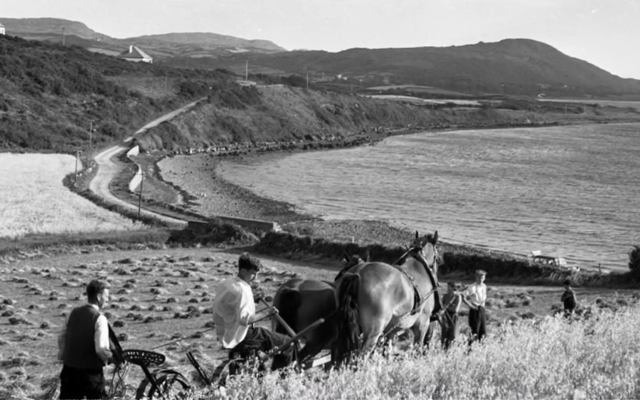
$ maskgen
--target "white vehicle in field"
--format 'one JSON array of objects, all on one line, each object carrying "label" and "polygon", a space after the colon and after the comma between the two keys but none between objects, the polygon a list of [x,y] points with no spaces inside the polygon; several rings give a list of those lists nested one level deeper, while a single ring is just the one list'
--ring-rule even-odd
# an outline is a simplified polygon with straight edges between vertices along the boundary
[{"label": "white vehicle in field", "polygon": [[531,251],[532,262],[534,263],[546,265],[553,266],[563,269],[570,269],[579,270],[578,267],[569,267],[565,258],[556,256],[542,255],[540,250],[535,250]]}]

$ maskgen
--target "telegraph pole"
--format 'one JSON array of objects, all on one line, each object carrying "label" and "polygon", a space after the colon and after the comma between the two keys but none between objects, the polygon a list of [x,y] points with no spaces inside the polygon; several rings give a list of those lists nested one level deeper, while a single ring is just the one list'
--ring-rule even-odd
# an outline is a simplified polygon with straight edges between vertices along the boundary
[{"label": "telegraph pole", "polygon": [[75,173],[74,186],[77,186],[78,168],[78,165],[80,153],[80,150],[77,150],[76,152],[75,169]]},{"label": "telegraph pole", "polygon": [[141,203],[142,199],[143,187],[144,177],[145,175],[143,171],[141,171],[141,178],[139,196],[138,215],[138,219],[140,218],[141,210]]},{"label": "telegraph pole", "polygon": [[92,135],[93,127],[92,129],[93,121],[94,120],[90,120],[90,124],[89,135],[90,139],[89,144],[90,149],[92,149]]},{"label": "telegraph pole", "polygon": [[307,72],[306,79],[306,88],[308,91],[309,87],[309,72]]},{"label": "telegraph pole", "polygon": [[65,46],[65,29],[67,28],[63,27],[62,28],[62,45]]},{"label": "telegraph pole", "polygon": [[246,61],[245,76],[245,80],[248,81],[248,60]]}]

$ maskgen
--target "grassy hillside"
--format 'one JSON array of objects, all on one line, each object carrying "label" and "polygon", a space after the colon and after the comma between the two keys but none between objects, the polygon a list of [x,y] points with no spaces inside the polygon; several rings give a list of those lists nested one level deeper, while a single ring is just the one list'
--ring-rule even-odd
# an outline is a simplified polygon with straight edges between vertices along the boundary
[{"label": "grassy hillside", "polygon": [[[377,138],[392,132],[432,128],[508,126],[553,123],[559,120],[608,121],[613,113],[609,110],[580,104],[542,103],[531,100],[506,98],[484,102],[481,107],[457,107],[453,104],[416,105],[359,96],[337,85],[329,91],[313,86],[306,90],[306,80],[294,75],[282,77],[256,75],[251,77],[259,82],[258,86],[241,86],[235,83],[238,77],[224,70],[197,70],[127,62],[118,58],[90,52],[79,47],[24,40],[16,37],[0,36],[0,151],[50,151],[71,153],[120,141],[148,122],[197,98],[207,97],[208,101],[173,121],[161,124],[139,140],[147,150],[201,148],[235,145],[258,146],[276,142],[281,146],[322,141],[331,146],[333,142]],[[637,120],[637,113],[627,112],[623,117]]]},{"label": "grassy hillside", "polygon": [[[89,147],[89,139],[94,148],[124,138],[152,119],[177,108],[190,100],[205,95],[212,83],[231,79],[229,74],[217,71],[176,70],[153,65],[132,63],[112,57],[88,52],[82,48],[29,41],[9,36],[0,36],[0,151],[45,151],[68,152]],[[143,90],[127,83],[145,80],[149,83]]]},{"label": "grassy hillside", "polygon": [[138,141],[147,150],[185,150],[189,148],[205,150],[222,146],[243,149],[255,147],[284,149],[307,146],[331,148],[351,143],[356,144],[379,139],[391,134],[430,129],[534,126],[543,124],[624,121],[640,121],[640,114],[637,110],[558,103],[539,102],[531,99],[507,99],[491,102],[482,102],[479,107],[457,106],[452,103],[421,105],[324,91],[310,90],[301,87],[277,85],[262,85],[258,87],[242,87],[231,84],[212,88],[208,101],[199,104],[194,110],[148,131]]}]

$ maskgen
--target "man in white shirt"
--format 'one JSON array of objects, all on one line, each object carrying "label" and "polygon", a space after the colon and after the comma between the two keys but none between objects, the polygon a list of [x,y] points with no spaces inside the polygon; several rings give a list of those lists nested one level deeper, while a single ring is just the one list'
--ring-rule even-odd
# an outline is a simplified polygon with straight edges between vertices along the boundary
[{"label": "man in white shirt", "polygon": [[469,325],[473,335],[472,340],[482,340],[486,335],[486,315],[485,306],[487,295],[486,285],[484,283],[486,275],[486,271],[482,270],[476,270],[475,277],[475,282],[466,289],[463,293],[463,301],[470,307],[469,316]]},{"label": "man in white shirt", "polygon": [[[269,317],[275,313],[277,309],[265,310],[256,314],[253,294],[250,283],[255,280],[261,266],[261,261],[244,252],[239,259],[237,276],[225,280],[217,287],[213,307],[213,315],[218,339],[225,349],[240,353],[241,357],[247,357],[261,353],[265,353],[285,343],[290,337],[260,327],[254,327],[254,323]],[[274,357],[271,369],[275,370],[286,366],[297,357],[297,347],[293,345]]]},{"label": "man in white shirt", "polygon": [[58,339],[59,354],[57,358],[63,362],[63,368],[60,376],[61,382],[60,399],[102,399],[106,397],[103,368],[112,358],[112,353],[110,349],[108,321],[100,311],[109,300],[109,290],[105,282],[95,280],[90,282],[86,289],[88,304],[74,308],[67,319],[65,326]]}]

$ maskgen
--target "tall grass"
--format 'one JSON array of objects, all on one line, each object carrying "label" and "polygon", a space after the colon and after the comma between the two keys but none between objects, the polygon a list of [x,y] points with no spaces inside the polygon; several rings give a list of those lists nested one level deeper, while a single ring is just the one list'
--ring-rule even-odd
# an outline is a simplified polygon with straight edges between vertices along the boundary
[{"label": "tall grass", "polygon": [[[504,325],[482,343],[470,347],[460,341],[448,351],[433,349],[424,354],[416,351],[409,351],[391,359],[377,355],[361,363],[358,368],[328,373],[313,371],[302,374],[291,374],[284,379],[278,379],[278,374],[271,374],[260,380],[251,375],[241,375],[227,383],[226,394],[229,399],[259,398],[264,399],[465,399],[495,399],[640,398],[640,343],[637,338],[640,327],[640,309],[635,306],[616,313],[606,312],[599,313],[589,320],[569,322],[561,317],[536,320],[523,320],[517,323]],[[215,397],[214,393],[204,394],[206,398]]]},{"label": "tall grass", "polygon": [[75,171],[75,158],[69,155],[51,154],[22,154],[0,153],[0,234],[0,238],[18,239],[31,234],[49,234],[95,232],[142,229],[144,225],[133,222],[115,213],[110,212],[71,192],[62,183],[64,176]]}]

